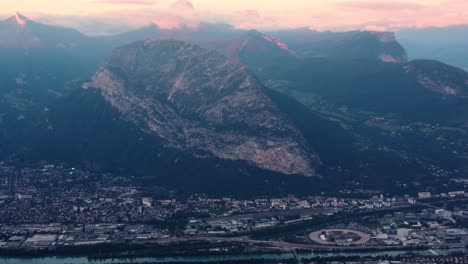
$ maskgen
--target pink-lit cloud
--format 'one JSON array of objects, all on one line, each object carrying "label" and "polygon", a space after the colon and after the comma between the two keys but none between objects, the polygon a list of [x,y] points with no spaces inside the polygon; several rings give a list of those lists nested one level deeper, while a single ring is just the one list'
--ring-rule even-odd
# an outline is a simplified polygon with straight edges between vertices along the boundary
[{"label": "pink-lit cloud", "polygon": [[[361,29],[388,30],[392,31],[404,28],[444,27],[452,25],[457,25],[468,24],[468,1],[458,0],[443,0],[411,1],[409,0],[404,2],[400,1],[381,1],[377,2],[373,1],[348,1],[337,3],[336,7],[341,7],[342,10],[354,10],[354,12],[343,12],[341,18],[343,22],[339,27],[350,29],[354,28]],[[341,11],[338,8],[337,12]]]},{"label": "pink-lit cloud", "polygon": [[187,0],[178,0],[172,4],[171,5],[172,8],[176,8],[189,9],[194,9],[194,7],[193,3]]},{"label": "pink-lit cloud", "polygon": [[179,29],[183,27],[185,27],[195,29],[199,27],[199,22],[195,20],[187,20],[189,19],[183,20],[177,17],[164,16],[166,17],[160,17],[154,18],[151,22],[159,27],[159,28],[164,29]]},{"label": "pink-lit cloud", "polygon": [[251,9],[247,10],[241,10],[237,12],[240,16],[243,16],[247,18],[260,18],[260,12],[258,10],[254,10]]},{"label": "pink-lit cloud", "polygon": [[180,28],[182,27],[182,23],[178,19],[167,17],[164,17],[160,18],[156,18],[151,22],[155,24],[160,28],[167,29],[171,29]]},{"label": "pink-lit cloud", "polygon": [[343,7],[353,9],[363,9],[375,11],[383,11],[381,10],[390,11],[413,10],[417,10],[421,9],[425,7],[423,4],[417,3],[397,1],[347,1],[345,2],[336,3],[338,7]]},{"label": "pink-lit cloud", "polygon": [[104,4],[121,5],[154,5],[155,3],[154,1],[146,0],[98,0],[95,2]]},{"label": "pink-lit cloud", "polygon": [[312,0],[171,0],[78,0],[70,1],[48,0],[35,1],[27,0],[6,1],[0,5],[4,17],[11,16],[16,11],[24,11],[26,15],[43,22],[75,27],[86,33],[95,34],[106,34],[119,32],[153,23],[165,28],[176,28],[187,25],[193,27],[202,22],[227,23],[239,28],[273,29],[280,28],[292,28],[307,27],[319,30],[360,30],[364,29],[381,31],[386,30],[397,30],[402,28],[441,27],[452,25],[468,24],[468,1],[464,0]]}]

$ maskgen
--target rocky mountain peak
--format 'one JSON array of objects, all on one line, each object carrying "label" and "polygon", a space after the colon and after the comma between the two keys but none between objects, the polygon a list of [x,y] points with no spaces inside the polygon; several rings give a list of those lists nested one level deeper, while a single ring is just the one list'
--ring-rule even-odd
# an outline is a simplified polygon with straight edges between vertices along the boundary
[{"label": "rocky mountain peak", "polygon": [[147,41],[137,42],[115,50],[89,83],[84,88],[97,87],[108,102],[121,112],[125,119],[143,130],[164,140],[168,147],[189,151],[198,157],[208,157],[212,156],[224,159],[247,161],[261,168],[286,174],[314,175],[313,165],[319,159],[310,155],[305,146],[305,141],[299,131],[285,116],[266,94],[262,86],[246,67],[235,61],[226,58],[216,52],[203,49],[195,45],[177,41]]},{"label": "rocky mountain peak", "polygon": [[72,48],[77,46],[81,42],[88,38],[76,30],[67,28],[43,24],[35,22],[20,13],[18,13],[4,21],[0,22],[0,47],[5,47],[17,49],[53,48]]},{"label": "rocky mountain peak", "polygon": [[408,61],[408,57],[406,51],[396,39],[394,32],[368,32],[373,35],[374,35],[378,42],[381,47],[380,53],[378,57],[382,62],[393,63],[405,63]]},{"label": "rocky mountain peak", "polygon": [[26,17],[20,13],[16,13],[15,18],[16,21],[19,25],[24,26],[30,22],[30,20]]},{"label": "rocky mountain peak", "polygon": [[27,24],[31,22],[28,18],[20,13],[17,12],[14,16],[11,17],[6,20],[7,23],[14,24],[22,27],[27,26]]}]

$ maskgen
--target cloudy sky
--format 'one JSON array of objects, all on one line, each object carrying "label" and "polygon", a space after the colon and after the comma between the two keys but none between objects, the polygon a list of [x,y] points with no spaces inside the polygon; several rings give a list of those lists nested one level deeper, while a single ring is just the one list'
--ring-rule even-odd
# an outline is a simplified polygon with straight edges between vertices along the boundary
[{"label": "cloudy sky", "polygon": [[18,11],[33,19],[43,22],[75,27],[88,34],[106,34],[118,31],[123,31],[151,23],[155,23],[162,27],[169,28],[179,27],[183,24],[195,27],[201,22],[229,23],[239,28],[253,28],[262,29],[308,27],[320,30],[342,30],[359,29],[382,30],[397,30],[402,28],[441,27],[452,25],[468,24],[468,0],[462,0],[39,0],[0,0],[0,17],[6,17]]}]

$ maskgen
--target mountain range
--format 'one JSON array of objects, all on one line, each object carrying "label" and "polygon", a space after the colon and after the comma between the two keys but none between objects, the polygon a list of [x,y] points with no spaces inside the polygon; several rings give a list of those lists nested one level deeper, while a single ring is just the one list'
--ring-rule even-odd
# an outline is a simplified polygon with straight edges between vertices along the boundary
[{"label": "mountain range", "polygon": [[146,184],[164,184],[183,189],[212,192],[248,192],[252,190],[294,192],[307,192],[349,187],[357,183],[363,187],[400,191],[402,185],[423,186],[443,173],[447,178],[462,175],[468,170],[466,158],[468,152],[467,123],[467,107],[468,75],[464,70],[433,60],[409,60],[406,51],[391,32],[321,32],[305,29],[263,32],[235,29],[227,25],[203,24],[198,28],[162,29],[154,25],[116,36],[88,37],[72,29],[43,25],[18,14],[0,23],[0,53],[4,59],[0,63],[0,157],[17,163],[64,162],[96,170],[135,175]]}]

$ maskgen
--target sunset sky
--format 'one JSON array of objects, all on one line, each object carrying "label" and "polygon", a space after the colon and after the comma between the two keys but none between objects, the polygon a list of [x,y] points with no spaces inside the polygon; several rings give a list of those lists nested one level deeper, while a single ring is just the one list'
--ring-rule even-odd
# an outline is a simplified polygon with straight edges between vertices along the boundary
[{"label": "sunset sky", "polygon": [[404,0],[399,1],[383,0],[39,0],[0,0],[0,17],[4,18],[10,16],[18,11],[31,18],[42,22],[74,27],[90,34],[106,34],[146,25],[152,22],[164,27],[173,28],[185,24],[195,27],[201,22],[219,22],[228,23],[240,28],[253,28],[262,29],[307,27],[320,30],[342,30],[359,29],[382,30],[397,30],[402,28],[423,27],[468,24],[468,0]]}]

